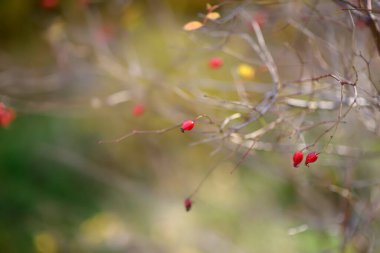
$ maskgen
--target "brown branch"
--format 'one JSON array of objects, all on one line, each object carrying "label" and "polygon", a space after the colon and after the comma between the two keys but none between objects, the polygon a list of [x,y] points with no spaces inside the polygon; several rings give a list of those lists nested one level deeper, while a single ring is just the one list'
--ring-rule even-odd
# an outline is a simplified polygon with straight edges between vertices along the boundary
[{"label": "brown branch", "polygon": [[110,140],[102,140],[98,142],[99,144],[112,143],[118,143],[132,136],[142,134],[162,134],[179,127],[181,126],[181,124],[177,124],[177,125],[171,127],[155,130],[133,130],[130,132],[118,138]]},{"label": "brown branch", "polygon": [[252,139],[252,144],[246,151],[242,156],[240,159],[231,171],[230,173],[232,174],[241,164],[247,157],[250,152],[254,147],[256,142],[253,140]]}]

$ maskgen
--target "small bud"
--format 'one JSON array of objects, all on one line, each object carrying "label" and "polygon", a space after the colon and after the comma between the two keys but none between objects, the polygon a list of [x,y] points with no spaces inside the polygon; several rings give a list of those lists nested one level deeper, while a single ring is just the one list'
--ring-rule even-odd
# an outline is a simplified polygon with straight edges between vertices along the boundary
[{"label": "small bud", "polygon": [[208,63],[209,68],[213,69],[217,69],[221,67],[222,67],[223,63],[223,60],[222,59],[218,57],[213,57],[215,58],[211,58]]},{"label": "small bud", "polygon": [[311,163],[315,163],[313,162],[317,161],[318,157],[318,154],[316,152],[312,152],[308,154],[305,161],[305,165],[308,166],[310,166],[307,164]]},{"label": "small bud", "polygon": [[293,165],[294,167],[298,167],[298,165],[302,162],[303,158],[303,153],[300,151],[298,151],[294,153],[293,158]]},{"label": "small bud", "polygon": [[184,205],[185,209],[187,212],[191,210],[190,209],[192,208],[192,203],[193,203],[191,199],[190,198],[186,198],[184,201]]},{"label": "small bud", "polygon": [[187,120],[183,122],[181,127],[181,131],[184,133],[185,131],[189,131],[192,130],[195,124],[193,120]]},{"label": "small bud", "polygon": [[136,104],[133,108],[133,115],[137,117],[140,116],[142,116],[144,114],[145,110],[145,109],[144,105],[140,104]]}]

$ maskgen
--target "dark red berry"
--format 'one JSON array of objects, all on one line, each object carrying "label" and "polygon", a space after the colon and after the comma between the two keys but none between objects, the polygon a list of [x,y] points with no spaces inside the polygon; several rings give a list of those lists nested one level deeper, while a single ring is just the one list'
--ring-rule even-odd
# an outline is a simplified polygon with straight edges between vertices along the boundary
[{"label": "dark red berry", "polygon": [[303,158],[303,153],[300,151],[298,151],[294,153],[293,158],[293,165],[294,167],[298,167],[298,165],[302,162]]},{"label": "dark red berry", "polygon": [[308,154],[305,161],[305,164],[307,167],[309,163],[315,163],[313,162],[317,161],[318,157],[318,154],[316,152],[312,152]]},{"label": "dark red berry", "polygon": [[181,127],[181,131],[183,132],[192,130],[195,124],[193,120],[187,120],[183,122]]},{"label": "dark red berry", "polygon": [[184,201],[184,205],[185,209],[187,212],[190,211],[191,207],[192,207],[192,203],[193,203],[191,199],[190,198],[186,198]]},{"label": "dark red berry", "polygon": [[218,57],[213,57],[215,58],[211,58],[208,63],[209,68],[213,69],[217,69],[221,67],[222,67],[223,63],[223,60],[222,59]]}]

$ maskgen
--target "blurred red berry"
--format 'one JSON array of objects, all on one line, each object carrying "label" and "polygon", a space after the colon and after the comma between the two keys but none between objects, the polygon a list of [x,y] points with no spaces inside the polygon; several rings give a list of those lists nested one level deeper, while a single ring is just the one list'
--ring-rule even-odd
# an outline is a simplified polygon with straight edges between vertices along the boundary
[{"label": "blurred red berry", "polygon": [[108,43],[112,41],[115,35],[115,33],[114,28],[110,25],[104,24],[97,29],[96,34],[97,39],[101,42],[103,42]]},{"label": "blurred red berry", "polygon": [[142,116],[144,114],[145,110],[145,109],[144,105],[140,104],[136,104],[133,108],[133,115],[137,117],[140,116]]},{"label": "blurred red berry", "polygon": [[48,9],[56,7],[59,3],[59,0],[41,0],[41,6],[44,8]]},{"label": "blurred red berry", "polygon": [[208,63],[209,68],[213,69],[217,69],[221,67],[222,67],[223,63],[223,60],[221,58],[217,57],[214,57],[210,59]]},{"label": "blurred red berry", "polygon": [[183,132],[192,130],[195,124],[193,120],[187,120],[183,122],[181,127],[181,131]]},{"label": "blurred red berry", "polygon": [[190,210],[192,207],[193,202],[192,201],[190,198],[186,198],[184,201],[184,205],[185,209],[187,212],[190,211]]},{"label": "blurred red berry", "polygon": [[298,165],[302,162],[303,158],[303,155],[302,151],[298,151],[294,153],[293,158],[293,165],[294,167],[298,167]]},{"label": "blurred red berry", "polygon": [[14,110],[10,108],[6,108],[4,104],[0,103],[0,125],[5,128],[9,126],[11,122],[15,119],[16,115],[15,111]]},{"label": "blurred red berry", "polygon": [[359,29],[364,29],[367,25],[366,21],[365,20],[361,18],[357,18],[355,21],[355,26]]},{"label": "blurred red berry", "polygon": [[312,152],[308,154],[305,161],[305,164],[307,167],[309,163],[315,163],[313,162],[317,161],[318,157],[318,154],[316,152]]},{"label": "blurred red berry", "polygon": [[265,12],[259,12],[255,14],[253,18],[255,22],[256,21],[260,27],[263,27],[267,21],[267,16]]}]

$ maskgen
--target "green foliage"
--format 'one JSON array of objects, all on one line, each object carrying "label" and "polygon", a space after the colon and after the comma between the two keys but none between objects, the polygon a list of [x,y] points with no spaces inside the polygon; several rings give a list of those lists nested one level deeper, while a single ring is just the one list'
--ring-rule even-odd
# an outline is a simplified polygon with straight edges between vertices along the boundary
[{"label": "green foliage", "polygon": [[[30,116],[21,114],[17,120],[10,129],[1,129],[0,136],[2,143],[0,150],[2,156],[0,163],[0,238],[0,249],[7,252],[28,252],[33,246],[33,234],[39,230],[50,230],[57,231],[66,241],[71,239],[76,228],[82,220],[98,210],[97,202],[103,190],[92,180],[83,176],[68,165],[55,159],[53,149],[57,147],[63,148],[68,144],[63,140],[80,138],[80,133],[75,133],[75,120],[71,124],[65,119],[55,117],[37,116]],[[78,152],[81,150],[76,147]]]}]

